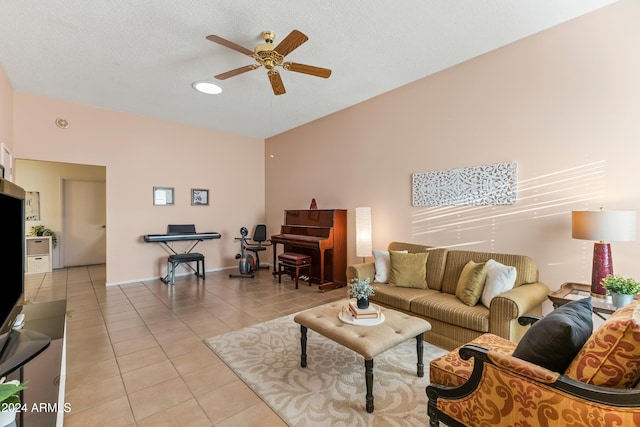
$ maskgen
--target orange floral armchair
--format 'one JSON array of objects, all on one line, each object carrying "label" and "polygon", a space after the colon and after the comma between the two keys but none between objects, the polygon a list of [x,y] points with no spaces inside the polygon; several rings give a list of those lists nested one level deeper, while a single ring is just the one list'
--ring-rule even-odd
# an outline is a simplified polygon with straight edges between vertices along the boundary
[{"label": "orange floral armchair", "polygon": [[[520,427],[551,426],[555,427],[566,426],[640,426],[640,388],[636,388],[640,379],[640,303],[635,302],[615,312],[599,329],[592,333],[564,372],[556,372],[512,355],[518,345],[494,335],[486,334],[430,363],[430,385],[426,388],[430,426],[435,427],[441,423],[451,426],[516,426]],[[523,323],[531,321],[523,318]]]}]

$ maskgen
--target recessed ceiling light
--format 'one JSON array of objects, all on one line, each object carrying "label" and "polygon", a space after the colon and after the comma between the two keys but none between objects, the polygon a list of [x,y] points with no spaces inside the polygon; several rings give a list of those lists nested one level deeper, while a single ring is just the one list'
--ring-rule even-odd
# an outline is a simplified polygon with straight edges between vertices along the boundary
[{"label": "recessed ceiling light", "polygon": [[222,92],[222,88],[215,84],[211,82],[207,81],[197,81],[192,84],[194,89],[202,93],[209,94],[219,94]]}]

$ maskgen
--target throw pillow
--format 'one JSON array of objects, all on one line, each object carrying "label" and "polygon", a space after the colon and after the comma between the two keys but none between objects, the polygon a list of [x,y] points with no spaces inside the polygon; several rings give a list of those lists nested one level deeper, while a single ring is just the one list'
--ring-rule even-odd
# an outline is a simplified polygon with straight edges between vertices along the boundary
[{"label": "throw pillow", "polygon": [[559,373],[563,374],[592,333],[593,329],[591,298],[584,298],[563,305],[532,325],[522,338],[513,352],[513,356],[533,363]]},{"label": "throw pillow", "polygon": [[488,308],[490,308],[490,301],[496,296],[513,288],[517,274],[516,268],[512,266],[507,266],[492,259],[487,261],[487,272],[484,290],[483,290],[481,298],[482,304]]},{"label": "throw pillow", "polygon": [[593,385],[616,388],[633,388],[640,378],[640,343],[638,339],[640,335],[640,302],[634,302],[618,310],[607,319],[589,338],[567,369],[565,375],[570,378]]},{"label": "throw pillow", "polygon": [[467,305],[471,306],[475,306],[480,298],[485,284],[487,269],[486,263],[477,263],[473,261],[469,261],[464,267],[459,277],[455,293],[455,296]]},{"label": "throw pillow", "polygon": [[[375,263],[375,271],[374,282],[381,283],[389,283],[390,262],[390,258],[389,251],[385,250],[373,250],[374,259]],[[405,251],[397,251],[403,253],[407,253],[406,249]]]},{"label": "throw pillow", "polygon": [[390,284],[400,287],[407,287],[425,289],[429,288],[426,281],[426,263],[428,256],[428,252],[412,253],[403,253],[394,251],[390,251],[390,263],[391,267],[389,280]]}]

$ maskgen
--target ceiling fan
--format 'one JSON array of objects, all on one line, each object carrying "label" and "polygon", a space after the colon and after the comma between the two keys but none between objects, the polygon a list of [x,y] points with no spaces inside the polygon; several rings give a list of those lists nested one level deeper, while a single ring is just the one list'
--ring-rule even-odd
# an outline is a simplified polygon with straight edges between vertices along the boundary
[{"label": "ceiling fan", "polygon": [[214,76],[216,79],[223,80],[264,66],[268,70],[267,75],[271,84],[274,94],[279,95],[286,93],[280,74],[275,67],[280,66],[286,70],[292,71],[324,78],[328,78],[331,74],[331,70],[329,69],[291,62],[284,62],[284,57],[308,40],[308,36],[297,30],[292,30],[276,47],[273,42],[276,36],[275,32],[265,31],[261,34],[265,42],[257,45],[253,51],[239,45],[216,35],[208,35],[206,39],[242,53],[255,59],[258,63],[245,66],[223,73]]}]

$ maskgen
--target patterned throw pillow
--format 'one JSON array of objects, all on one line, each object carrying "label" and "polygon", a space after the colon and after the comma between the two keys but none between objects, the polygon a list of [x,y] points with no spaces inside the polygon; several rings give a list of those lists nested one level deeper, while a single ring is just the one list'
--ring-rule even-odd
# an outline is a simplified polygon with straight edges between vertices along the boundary
[{"label": "patterned throw pillow", "polygon": [[565,373],[567,377],[586,383],[599,386],[618,388],[632,388],[640,378],[640,302],[634,302],[620,309],[613,314],[594,332],[571,363]]},{"label": "patterned throw pillow", "polygon": [[583,346],[590,336],[593,330],[592,309],[591,298],[584,298],[564,305],[553,311],[535,323],[531,327],[524,335],[513,352],[513,356],[533,363],[559,373],[563,373]]}]

